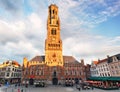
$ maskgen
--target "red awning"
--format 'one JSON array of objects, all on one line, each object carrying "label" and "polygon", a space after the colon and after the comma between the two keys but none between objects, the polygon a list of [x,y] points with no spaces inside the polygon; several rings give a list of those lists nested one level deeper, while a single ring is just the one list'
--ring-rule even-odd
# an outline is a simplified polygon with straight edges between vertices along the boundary
[{"label": "red awning", "polygon": [[30,78],[35,78],[35,76],[34,75],[30,75]]}]

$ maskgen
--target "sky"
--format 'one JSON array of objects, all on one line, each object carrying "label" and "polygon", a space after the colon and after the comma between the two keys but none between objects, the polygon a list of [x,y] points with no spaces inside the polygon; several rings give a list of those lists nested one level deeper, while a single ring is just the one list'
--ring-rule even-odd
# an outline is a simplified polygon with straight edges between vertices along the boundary
[{"label": "sky", "polygon": [[120,0],[0,0],[0,63],[1,63],[6,60],[15,60],[22,64],[24,56],[25,57],[29,58],[27,59],[29,60],[38,55],[44,55],[45,53],[45,41],[46,37],[47,27],[48,7],[51,4],[56,4],[59,8],[60,25],[61,29],[61,38],[63,42],[63,55],[73,56],[79,61],[84,58],[85,64],[91,64],[91,61],[94,61],[99,59],[103,59],[107,57],[107,55],[111,56],[120,53]]}]

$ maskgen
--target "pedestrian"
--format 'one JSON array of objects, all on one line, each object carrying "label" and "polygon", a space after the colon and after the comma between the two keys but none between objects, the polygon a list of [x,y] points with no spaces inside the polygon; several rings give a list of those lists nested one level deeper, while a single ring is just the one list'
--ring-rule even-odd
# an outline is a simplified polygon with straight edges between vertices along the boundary
[{"label": "pedestrian", "polygon": [[14,92],[14,89],[12,87],[12,92]]},{"label": "pedestrian", "polygon": [[15,84],[15,89],[17,86],[17,84]]},{"label": "pedestrian", "polygon": [[79,86],[78,90],[80,91],[81,89]]},{"label": "pedestrian", "polygon": [[93,85],[92,87],[92,91],[94,89]]},{"label": "pedestrian", "polygon": [[23,89],[21,89],[21,92],[23,92]]},{"label": "pedestrian", "polygon": [[28,85],[28,84],[26,84],[25,86],[27,89]]}]

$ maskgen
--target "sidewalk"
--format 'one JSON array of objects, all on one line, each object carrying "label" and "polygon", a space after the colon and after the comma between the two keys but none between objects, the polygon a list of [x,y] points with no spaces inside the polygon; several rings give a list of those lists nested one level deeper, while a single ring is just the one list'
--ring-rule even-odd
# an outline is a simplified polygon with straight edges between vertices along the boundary
[{"label": "sidewalk", "polygon": [[15,87],[14,85],[10,85],[9,87],[4,86],[0,87],[0,92],[29,92],[29,89],[28,89],[24,87]]}]

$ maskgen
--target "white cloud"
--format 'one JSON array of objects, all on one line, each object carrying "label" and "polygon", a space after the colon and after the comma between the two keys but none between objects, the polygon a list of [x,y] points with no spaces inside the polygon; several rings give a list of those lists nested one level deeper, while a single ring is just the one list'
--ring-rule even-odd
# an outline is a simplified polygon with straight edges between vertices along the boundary
[{"label": "white cloud", "polygon": [[13,54],[13,56],[18,55],[16,56],[21,56],[25,55],[30,56],[37,54],[39,54],[39,51],[36,49],[34,47],[31,43],[27,42],[19,41],[21,42],[16,43],[8,42],[5,47],[6,49],[10,49],[11,50],[11,54]]},{"label": "white cloud", "polygon": [[24,39],[22,31],[23,32],[25,28],[24,26],[24,22],[20,21],[17,21],[13,23],[5,21],[0,20],[0,42],[5,43],[11,41],[18,41],[20,38],[21,40]]},{"label": "white cloud", "polygon": [[42,27],[42,23],[40,18],[37,14],[33,13],[29,16],[28,15],[28,19],[30,23],[33,27],[34,28],[40,29]]},{"label": "white cloud", "polygon": [[[0,52],[1,57],[5,57],[8,59],[12,59],[16,57],[19,57],[17,58],[19,62],[21,62],[24,56],[31,57],[35,56],[33,55],[38,55],[43,54],[44,48],[43,49],[45,31],[42,27],[43,27],[41,20],[41,19],[38,15],[33,13],[29,16],[24,21],[20,20],[9,22],[11,21],[0,20],[0,44],[1,54]],[[2,58],[0,60],[4,60]],[[42,49],[40,49],[41,47]]]},{"label": "white cloud", "polygon": [[90,35],[92,36],[87,36],[84,38],[78,37],[80,38],[71,37],[73,38],[68,38],[65,40],[64,40],[63,44],[64,42],[63,46],[65,47],[63,47],[64,51],[63,50],[64,54],[66,54],[70,53],[72,55],[76,56],[76,57],[78,60],[82,58],[84,58],[86,62],[86,63],[90,63],[90,60],[91,62],[94,58],[95,60],[99,58],[101,59],[106,58],[107,55],[113,55],[119,53],[120,49],[120,39],[119,39],[120,37],[110,38],[112,39],[105,37],[98,36],[94,36]]}]

